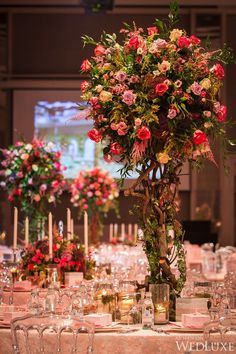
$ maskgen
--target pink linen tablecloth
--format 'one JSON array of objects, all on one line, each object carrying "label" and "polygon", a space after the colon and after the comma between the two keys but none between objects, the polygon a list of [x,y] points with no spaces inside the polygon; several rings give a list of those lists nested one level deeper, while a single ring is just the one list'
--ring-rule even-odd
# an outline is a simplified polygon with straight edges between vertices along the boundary
[{"label": "pink linen tablecloth", "polygon": [[[195,353],[206,354],[205,347],[202,351],[201,348],[204,342],[202,333],[169,333],[171,334],[158,333],[148,330],[141,330],[136,332],[123,334],[117,333],[95,333],[94,350],[94,354],[164,354],[184,354],[187,350],[187,345],[191,345],[191,343],[199,343],[199,350],[190,352],[193,354]],[[9,329],[0,329],[0,354],[12,354],[11,334]],[[228,346],[227,352],[220,344],[218,350],[214,350],[214,353],[218,354],[227,353],[231,353],[236,354],[236,349]],[[65,334],[64,341],[69,342],[70,340],[70,333]],[[232,334],[232,339],[229,335],[228,342],[230,343],[234,341],[235,344],[235,339]],[[66,350],[63,354],[67,354]],[[215,346],[214,349],[218,349]]]}]

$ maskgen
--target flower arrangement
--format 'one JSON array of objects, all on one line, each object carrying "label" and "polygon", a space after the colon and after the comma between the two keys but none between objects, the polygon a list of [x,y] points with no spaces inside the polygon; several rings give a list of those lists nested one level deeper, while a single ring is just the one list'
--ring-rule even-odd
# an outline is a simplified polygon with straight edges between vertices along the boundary
[{"label": "flower arrangement", "polygon": [[116,39],[116,35],[103,34],[99,42],[95,42],[92,38],[85,36],[83,42],[95,44],[94,54],[92,58],[84,60],[81,66],[82,72],[90,75],[90,80],[83,81],[81,85],[82,98],[88,101],[90,108],[90,116],[94,121],[94,127],[88,133],[89,138],[96,142],[105,141],[104,156],[105,161],[119,160],[125,162],[125,173],[140,164],[146,164],[152,155],[159,164],[167,164],[171,159],[187,160],[199,162],[204,158],[213,159],[209,140],[210,136],[224,136],[227,107],[219,102],[219,92],[224,76],[224,70],[219,61],[226,61],[225,52],[221,51],[208,52],[203,46],[200,39],[193,35],[188,36],[184,30],[176,29],[162,31],[160,21],[156,20],[156,26],[150,27],[145,31],[137,26],[120,29],[125,37],[123,44],[119,44]]},{"label": "flower arrangement", "polygon": [[49,255],[49,246],[48,237],[44,237],[42,240],[38,240],[30,244],[22,250],[21,255],[21,261],[19,267],[22,274],[26,276],[31,275],[42,272],[46,275],[47,269],[49,264],[55,264],[59,266],[61,272],[64,273],[65,271],[74,272],[82,272],[85,274],[94,266],[94,262],[89,257],[87,258],[85,257],[84,246],[80,244],[79,239],[74,239],[69,241],[65,239],[61,236],[54,230],[53,247],[53,256],[51,261]]},{"label": "flower arrangement", "polygon": [[55,145],[51,142],[45,142],[35,138],[29,143],[22,141],[18,141],[12,146],[7,149],[2,150],[4,158],[1,163],[2,167],[1,174],[4,178],[0,185],[8,191],[8,200],[12,202],[20,202],[22,209],[31,219],[41,219],[45,217],[46,213],[46,203],[54,203],[59,200],[60,196],[62,193],[65,182],[63,174],[65,167],[61,165],[60,160],[61,152],[55,150]]},{"label": "flower arrangement", "polygon": [[[84,43],[95,45],[94,55],[82,62],[81,71],[90,78],[81,82],[82,98],[88,102],[90,109],[88,116],[93,119],[93,127],[87,134],[94,142],[104,142],[104,160],[124,162],[120,177],[124,177],[132,170],[136,170],[139,176],[132,186],[124,194],[136,197],[140,202],[137,207],[144,236],[143,242],[150,268],[150,283],[166,282],[170,284],[172,293],[179,295],[184,284],[186,272],[184,252],[182,241],[184,232],[176,216],[179,209],[178,196],[179,177],[185,160],[199,167],[205,158],[215,162],[211,147],[214,138],[220,138],[223,142],[227,142],[225,125],[227,107],[219,101],[219,93],[224,75],[223,64],[232,61],[231,49],[226,48],[214,51],[206,49],[200,39],[193,35],[188,35],[186,31],[175,27],[178,17],[178,5],[175,1],[171,3],[169,18],[164,22],[157,19],[152,27],[145,29],[127,25],[119,31],[124,35],[123,43],[118,43],[116,34],[103,33],[99,42],[88,36],[83,37]],[[174,272],[171,265],[177,260],[178,271]]]},{"label": "flower arrangement", "polygon": [[78,175],[74,180],[70,187],[71,195],[71,201],[75,207],[79,207],[79,215],[81,215],[83,211],[87,211],[90,219],[90,238],[93,243],[97,243],[99,240],[99,235],[96,231],[101,231],[102,221],[102,215],[106,215],[109,210],[114,209],[116,212],[118,206],[117,202],[117,198],[119,194],[117,185],[114,179],[110,176],[109,171],[103,170],[99,167],[95,167],[91,170],[86,170],[80,171]]}]

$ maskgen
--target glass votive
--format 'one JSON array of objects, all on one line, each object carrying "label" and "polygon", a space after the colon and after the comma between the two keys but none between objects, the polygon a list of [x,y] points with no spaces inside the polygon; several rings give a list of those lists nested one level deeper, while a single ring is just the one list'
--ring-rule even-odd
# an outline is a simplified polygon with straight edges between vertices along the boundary
[{"label": "glass votive", "polygon": [[154,324],[165,324],[169,322],[169,285],[164,283],[162,284],[151,284],[149,285],[149,289],[152,295],[152,299],[154,307]]}]

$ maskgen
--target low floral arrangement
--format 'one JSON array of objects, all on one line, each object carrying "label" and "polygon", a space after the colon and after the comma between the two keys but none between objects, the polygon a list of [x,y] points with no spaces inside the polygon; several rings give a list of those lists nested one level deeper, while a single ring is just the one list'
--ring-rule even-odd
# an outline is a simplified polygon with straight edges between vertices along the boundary
[{"label": "low floral arrangement", "polygon": [[87,211],[90,222],[89,221],[90,227],[91,240],[94,244],[99,241],[99,236],[96,230],[99,231],[99,227],[101,230],[103,216],[107,214],[109,210],[114,209],[117,213],[118,204],[117,199],[119,195],[118,187],[116,182],[112,176],[110,175],[108,171],[104,170],[103,171],[100,167],[96,167],[91,170],[86,170],[80,171],[78,175],[74,180],[70,187],[71,195],[71,201],[75,207],[79,207],[79,215],[81,215],[83,211]]},{"label": "low floral arrangement", "polygon": [[48,237],[45,237],[44,239],[36,241],[30,244],[22,250],[21,255],[21,261],[19,267],[19,272],[25,276],[35,275],[33,274],[43,272],[45,275],[49,264],[54,264],[58,265],[60,270],[62,273],[67,271],[72,272],[83,272],[84,275],[88,274],[95,265],[93,260],[89,257],[85,257],[84,246],[80,243],[79,239],[74,239],[69,241],[62,238],[61,236],[54,232],[53,245],[53,256],[51,261],[49,255],[49,246]]},{"label": "low floral arrangement", "polygon": [[[226,121],[227,107],[219,100],[219,93],[225,73],[222,65],[233,61],[232,52],[227,48],[211,51],[194,35],[188,35],[185,30],[175,27],[178,17],[178,2],[171,1],[169,18],[164,21],[156,19],[154,25],[145,29],[135,26],[126,25],[120,31],[124,36],[123,43],[118,42],[116,34],[103,33],[98,41],[88,36],[83,37],[84,44],[91,44],[95,46],[93,56],[82,61],[81,72],[89,77],[81,83],[82,99],[87,101],[90,108],[88,115],[93,121],[93,127],[88,133],[89,138],[96,142],[103,142],[104,160],[123,162],[124,166],[121,170],[121,177],[125,177],[130,171],[135,170],[139,176],[125,194],[137,197],[140,202],[137,207],[137,211],[140,216],[140,223],[144,236],[144,248],[148,259],[150,272],[150,283],[166,282],[170,285],[172,293],[179,294],[184,285],[186,272],[182,239],[184,233],[176,215],[178,211],[178,185],[182,167],[186,160],[199,167],[205,158],[215,162],[211,146],[217,137],[225,146],[228,141],[226,134]],[[177,261],[178,271],[173,271],[171,264]]]},{"label": "low floral arrangement", "polygon": [[55,146],[52,142],[46,142],[35,138],[29,143],[22,141],[18,141],[7,149],[2,150],[4,159],[1,163],[2,167],[0,174],[4,177],[1,186],[7,190],[9,201],[20,203],[22,210],[31,218],[31,225],[33,225],[32,218],[37,223],[39,219],[45,218],[47,214],[46,207],[46,203],[54,203],[58,201],[62,193],[65,182],[63,174],[65,167],[61,164],[60,159],[61,155],[60,151],[56,151]]}]

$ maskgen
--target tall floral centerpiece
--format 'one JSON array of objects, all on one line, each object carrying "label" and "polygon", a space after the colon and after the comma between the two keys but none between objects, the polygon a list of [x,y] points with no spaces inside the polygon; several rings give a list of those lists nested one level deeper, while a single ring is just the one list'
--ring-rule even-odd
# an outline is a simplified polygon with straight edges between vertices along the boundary
[{"label": "tall floral centerpiece", "polygon": [[91,170],[82,170],[74,180],[70,187],[71,195],[71,201],[75,207],[79,207],[79,216],[81,216],[84,211],[88,212],[89,224],[89,238],[91,243],[96,244],[100,241],[103,229],[103,217],[107,214],[109,210],[114,209],[117,213],[118,204],[117,199],[119,195],[118,188],[116,182],[109,172],[98,167],[95,167]]},{"label": "tall floral centerpiece", "polygon": [[18,141],[7,149],[2,150],[4,159],[1,163],[2,167],[0,174],[4,177],[0,185],[8,191],[8,200],[13,203],[19,203],[25,215],[29,217],[31,229],[30,232],[31,238],[34,239],[43,231],[44,222],[47,216],[46,203],[56,203],[59,199],[65,184],[65,180],[63,174],[64,167],[61,165],[60,160],[61,152],[55,150],[55,145],[51,142],[45,142],[35,138],[29,143],[22,141]]},{"label": "tall floral centerpiece", "polygon": [[[81,83],[82,97],[90,106],[90,117],[93,121],[93,127],[87,134],[94,142],[104,142],[104,160],[109,161],[118,161],[124,164],[120,176],[125,177],[129,172],[135,170],[139,175],[133,185],[126,191],[126,195],[136,196],[140,202],[137,207],[144,236],[144,247],[149,263],[151,283],[169,283],[174,294],[179,294],[185,282],[185,260],[182,242],[184,232],[176,216],[179,207],[178,190],[182,166],[187,161],[198,166],[205,158],[214,161],[211,145],[214,138],[225,138],[226,106],[219,101],[219,92],[224,76],[224,70],[220,62],[231,60],[231,52],[227,49],[211,52],[204,48],[200,39],[193,35],[189,36],[185,31],[174,27],[177,17],[176,4],[173,3],[167,24],[157,19],[154,26],[144,29],[135,25],[131,27],[127,25],[119,31],[124,35],[123,43],[118,43],[116,34],[103,34],[98,42],[87,36],[83,37],[84,43],[95,45],[94,55],[82,62],[81,69],[89,78]],[[171,264],[177,261],[178,271],[173,271]]]}]

